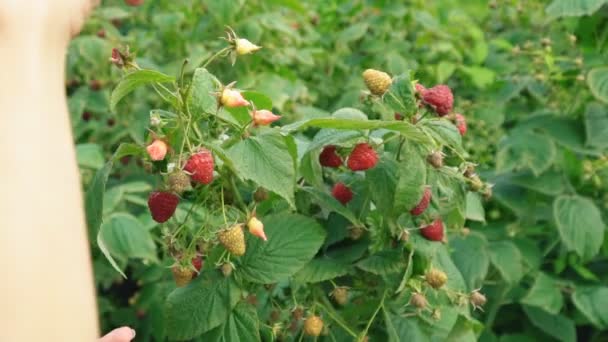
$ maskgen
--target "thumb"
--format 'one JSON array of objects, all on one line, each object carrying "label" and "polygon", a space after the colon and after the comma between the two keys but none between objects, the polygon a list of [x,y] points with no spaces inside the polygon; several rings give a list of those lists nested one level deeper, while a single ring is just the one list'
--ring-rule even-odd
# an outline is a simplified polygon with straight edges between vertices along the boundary
[{"label": "thumb", "polygon": [[134,338],[136,334],[135,330],[128,327],[122,327],[114,330],[110,332],[101,338],[98,342],[130,342]]}]

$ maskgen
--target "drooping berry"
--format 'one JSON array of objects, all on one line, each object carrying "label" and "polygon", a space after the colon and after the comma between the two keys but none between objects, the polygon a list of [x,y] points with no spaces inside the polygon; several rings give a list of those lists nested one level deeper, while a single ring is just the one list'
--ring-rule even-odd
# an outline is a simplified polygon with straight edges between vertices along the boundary
[{"label": "drooping berry", "polygon": [[229,228],[219,232],[218,237],[221,244],[232,254],[236,256],[241,256],[245,254],[246,248],[245,239],[243,231],[243,224],[236,224]]},{"label": "drooping berry", "polygon": [[428,186],[424,188],[424,191],[421,199],[415,207],[411,209],[410,213],[415,216],[417,216],[423,213],[428,207],[432,196],[432,192],[430,187]]},{"label": "drooping berry", "polygon": [[363,78],[366,85],[372,94],[379,96],[383,95],[389,88],[391,86],[392,82],[391,76],[384,72],[372,69],[368,69],[363,72]]},{"label": "drooping berry", "polygon": [[437,86],[427,89],[421,92],[423,102],[432,107],[439,116],[443,116],[448,114],[453,108],[453,95],[451,90],[448,86],[444,85],[437,85]]},{"label": "drooping berry", "polygon": [[146,150],[151,160],[155,161],[159,161],[164,159],[166,155],[168,150],[168,146],[166,142],[160,139],[155,139],[151,144],[146,147]]},{"label": "drooping berry", "polygon": [[193,270],[187,267],[177,265],[173,267],[172,266],[172,271],[176,285],[180,287],[186,286],[192,279],[194,275],[194,274]]},{"label": "drooping berry", "polygon": [[332,196],[344,205],[351,201],[353,197],[353,193],[345,184],[340,182],[340,183],[335,184],[332,190]]},{"label": "drooping berry", "polygon": [[484,295],[477,290],[474,290],[469,296],[469,300],[472,305],[474,309],[482,309],[482,308],[485,304],[487,300],[485,295]]},{"label": "drooping berry", "polygon": [[202,268],[204,263],[203,257],[200,255],[198,255],[194,257],[191,259],[192,266],[196,269],[197,273],[198,271],[199,273]]},{"label": "drooping berry", "polygon": [[191,156],[184,167],[184,170],[190,173],[192,181],[203,184],[208,184],[212,182],[213,178],[214,161],[212,153],[208,150],[202,147],[199,151]]},{"label": "drooping berry", "polygon": [[334,288],[334,289],[331,294],[331,295],[336,303],[340,305],[344,305],[347,303],[348,299],[348,288],[346,287],[341,286]]},{"label": "drooping berry", "polygon": [[171,218],[175,212],[176,209],[179,202],[179,197],[173,193],[161,191],[155,191],[150,193],[148,200],[148,206],[151,213],[153,219],[157,222],[161,223],[165,222]]},{"label": "drooping berry", "polygon": [[220,268],[222,273],[225,277],[229,277],[232,273],[234,268],[233,267],[231,263],[227,262],[223,264],[222,264]]},{"label": "drooping berry", "polygon": [[280,120],[281,116],[275,114],[268,110],[263,109],[261,110],[256,110],[251,112],[250,114],[252,118],[253,122],[255,126],[264,126],[269,125],[275,121]]},{"label": "drooping berry", "polygon": [[167,182],[170,190],[178,194],[182,194],[182,193],[191,189],[190,176],[181,170],[177,170],[169,174]]},{"label": "drooping berry", "polygon": [[241,38],[236,40],[235,45],[235,49],[238,55],[241,55],[250,54],[262,48],[261,46],[258,46],[254,44],[248,40],[243,38]]},{"label": "drooping berry", "polygon": [[349,229],[349,235],[350,239],[355,240],[355,241],[358,240],[364,235],[365,231],[363,228],[354,226]]},{"label": "drooping berry", "polygon": [[470,189],[475,192],[480,191],[483,187],[483,182],[477,174],[474,174],[469,178],[470,182]]},{"label": "drooping berry", "polygon": [[427,239],[433,241],[443,241],[444,237],[444,228],[442,220],[438,218],[431,223],[421,229],[421,234]]},{"label": "drooping berry", "polygon": [[304,333],[309,336],[317,337],[321,334],[323,327],[324,323],[320,317],[315,315],[312,315],[307,317],[304,323]]},{"label": "drooping berry", "polygon": [[456,115],[455,113],[455,124],[461,136],[463,136],[465,135],[467,131],[467,127],[466,118],[461,114],[457,113]]},{"label": "drooping berry", "polygon": [[360,171],[367,170],[373,168],[377,164],[378,160],[378,156],[376,152],[369,144],[365,143],[357,144],[349,156],[347,164],[350,169],[354,171]]},{"label": "drooping berry", "polygon": [[255,236],[260,238],[265,241],[267,241],[267,238],[264,231],[264,224],[256,217],[254,216],[249,219],[247,226],[250,233]]},{"label": "drooping berry", "polygon": [[427,157],[427,162],[433,166],[435,168],[439,168],[443,167],[443,163],[444,155],[442,152],[438,151],[432,151]]},{"label": "drooping berry", "polygon": [[337,147],[333,145],[327,145],[322,151],[319,157],[319,161],[321,165],[326,167],[337,168],[341,166],[343,162],[342,158],[336,153]]},{"label": "drooping berry", "polygon": [[423,309],[427,307],[428,303],[427,299],[426,298],[423,294],[418,292],[414,292],[411,296],[409,303],[419,309]]},{"label": "drooping berry", "polygon": [[220,105],[231,108],[238,107],[247,106],[250,104],[242,95],[239,91],[229,88],[225,88],[222,92],[220,98]]},{"label": "drooping berry", "polygon": [[433,268],[430,269],[430,270],[426,272],[425,276],[425,280],[429,286],[430,286],[435,289],[438,289],[445,285],[448,279],[446,273],[440,270]]}]

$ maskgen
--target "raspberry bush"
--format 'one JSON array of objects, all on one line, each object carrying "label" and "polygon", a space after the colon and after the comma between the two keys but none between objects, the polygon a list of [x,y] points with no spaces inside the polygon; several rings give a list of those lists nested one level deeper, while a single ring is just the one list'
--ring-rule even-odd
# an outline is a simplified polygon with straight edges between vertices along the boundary
[{"label": "raspberry bush", "polygon": [[601,271],[607,255],[605,246],[606,146],[601,136],[605,125],[605,45],[602,40],[604,10],[557,0],[549,4],[538,1],[402,3],[251,1],[140,1],[130,7],[117,0],[104,3],[69,49],[67,86],[79,161],[86,191],[86,207],[103,328],[131,324],[142,340],[337,340],[341,341],[512,340],[601,340],[607,336],[603,301],[606,277]]}]

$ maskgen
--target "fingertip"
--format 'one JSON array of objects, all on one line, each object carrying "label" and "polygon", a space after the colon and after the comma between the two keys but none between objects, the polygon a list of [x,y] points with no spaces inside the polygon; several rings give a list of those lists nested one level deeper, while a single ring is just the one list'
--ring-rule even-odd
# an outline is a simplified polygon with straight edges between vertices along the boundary
[{"label": "fingertip", "polygon": [[136,334],[135,330],[129,327],[122,327],[114,330],[109,333],[102,338],[99,342],[128,342],[132,341]]}]

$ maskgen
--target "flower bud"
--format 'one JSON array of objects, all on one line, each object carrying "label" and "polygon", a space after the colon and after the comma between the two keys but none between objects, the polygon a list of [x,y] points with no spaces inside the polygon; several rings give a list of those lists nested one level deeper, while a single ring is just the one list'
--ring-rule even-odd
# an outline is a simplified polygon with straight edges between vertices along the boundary
[{"label": "flower bud", "polygon": [[247,225],[248,229],[251,234],[264,240],[264,241],[268,241],[264,231],[264,226],[262,222],[258,219],[255,217],[251,217],[248,222]]},{"label": "flower bud", "polygon": [[151,144],[146,147],[147,152],[152,160],[155,161],[159,161],[164,159],[167,153],[168,147],[166,143],[162,140],[158,139],[155,139]]},{"label": "flower bud", "polygon": [[249,102],[245,99],[239,91],[229,88],[225,88],[222,92],[220,99],[220,104],[223,106],[232,108],[235,107],[248,106]]},{"label": "flower bud", "polygon": [[250,54],[262,48],[261,46],[258,46],[252,43],[248,40],[243,38],[239,38],[238,40],[237,38],[235,45],[235,49],[238,55],[241,55]]},{"label": "flower bud", "polygon": [[271,111],[267,110],[256,110],[251,113],[251,114],[253,121],[256,126],[260,125],[265,126],[263,125],[268,125],[275,121],[280,120],[281,116],[273,114]]}]

